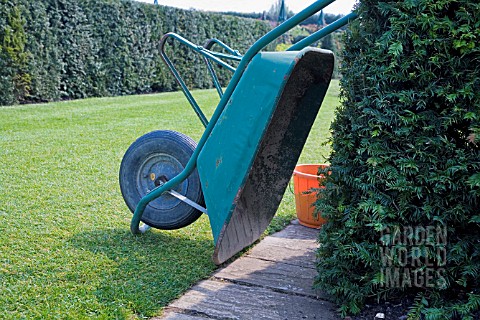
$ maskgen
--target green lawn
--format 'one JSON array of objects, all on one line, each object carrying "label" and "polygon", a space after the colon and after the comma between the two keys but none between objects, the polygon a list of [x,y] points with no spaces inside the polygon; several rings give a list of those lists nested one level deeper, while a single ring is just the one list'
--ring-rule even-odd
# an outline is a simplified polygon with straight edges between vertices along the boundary
[{"label": "green lawn", "polygon": [[[203,217],[189,227],[175,231],[153,231],[139,237],[132,236],[129,232],[130,213],[123,201],[118,187],[118,170],[124,152],[135,139],[151,130],[164,129],[177,130],[198,140],[204,129],[180,92],[160,94],[84,100],[0,108],[0,318],[12,319],[51,318],[85,319],[90,318],[125,318],[146,317],[160,314],[163,307],[199,280],[209,276],[216,266],[211,262],[213,244],[207,217]],[[329,148],[321,146],[328,134],[328,128],[338,101],[338,82],[333,82],[301,158],[300,162],[323,162]],[[284,199],[269,232],[282,228],[294,215],[294,196],[287,190]],[[209,116],[217,102],[215,90],[193,92]]]}]

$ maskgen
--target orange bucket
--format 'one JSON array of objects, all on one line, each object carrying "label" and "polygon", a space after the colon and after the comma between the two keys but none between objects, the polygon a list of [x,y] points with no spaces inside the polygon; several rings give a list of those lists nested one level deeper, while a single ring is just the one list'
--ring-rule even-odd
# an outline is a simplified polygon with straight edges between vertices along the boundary
[{"label": "orange bucket", "polygon": [[324,179],[323,175],[318,175],[319,168],[325,169],[329,166],[325,164],[304,164],[296,166],[293,174],[294,186],[294,191],[296,207],[296,211],[299,222],[302,225],[313,228],[318,228],[327,221],[319,215],[315,219],[314,214],[315,209],[314,204],[317,199],[317,192],[310,190],[313,188],[319,189],[322,179]]}]

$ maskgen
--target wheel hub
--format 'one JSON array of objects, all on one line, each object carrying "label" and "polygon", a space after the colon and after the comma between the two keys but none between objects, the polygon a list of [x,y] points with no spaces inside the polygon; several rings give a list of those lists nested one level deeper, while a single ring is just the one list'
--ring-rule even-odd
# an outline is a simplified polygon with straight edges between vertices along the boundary
[{"label": "wheel hub", "polygon": [[[175,158],[170,155],[163,153],[158,153],[152,155],[145,160],[140,167],[137,176],[137,189],[142,197],[152,190],[162,185],[180,173],[184,168],[182,164]],[[181,202],[180,200],[168,194],[164,194],[150,203],[149,205],[159,210],[168,210],[178,206]],[[174,190],[182,195],[186,194],[188,187],[188,180],[185,180],[172,190]]]}]

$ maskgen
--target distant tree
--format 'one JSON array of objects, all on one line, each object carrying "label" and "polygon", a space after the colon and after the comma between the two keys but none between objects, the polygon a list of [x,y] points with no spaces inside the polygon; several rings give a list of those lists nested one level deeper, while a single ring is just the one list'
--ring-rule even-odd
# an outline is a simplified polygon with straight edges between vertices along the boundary
[{"label": "distant tree", "polygon": [[[282,4],[282,0],[277,0],[276,2],[272,4],[266,15],[268,20],[273,21],[277,21],[279,16]],[[289,7],[285,5],[285,11],[287,20],[288,19],[294,15],[294,12],[288,8]]]},{"label": "distant tree", "polygon": [[325,15],[322,9],[319,14],[317,23],[320,27],[324,27],[326,24],[325,17]]},{"label": "distant tree", "polygon": [[287,20],[286,11],[285,1],[283,0],[281,0],[281,4],[277,21],[279,22],[283,22]]}]

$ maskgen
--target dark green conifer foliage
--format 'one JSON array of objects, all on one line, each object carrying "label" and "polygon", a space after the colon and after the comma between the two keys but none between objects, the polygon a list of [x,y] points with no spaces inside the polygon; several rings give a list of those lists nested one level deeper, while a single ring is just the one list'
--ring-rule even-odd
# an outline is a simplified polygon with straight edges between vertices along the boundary
[{"label": "dark green conifer foliage", "polygon": [[[0,0],[0,106],[21,102],[34,102],[81,98],[93,96],[105,96],[167,91],[177,89],[176,83],[164,66],[159,54],[159,42],[163,34],[172,31],[180,34],[195,43],[203,44],[206,39],[215,37],[243,52],[271,28],[264,22],[221,15],[152,5],[133,1],[109,0],[56,0],[34,1],[20,0],[14,1]],[[189,86],[195,88],[212,88],[212,82],[200,56],[176,43],[167,50]],[[218,70],[224,86],[232,76],[226,69]]]},{"label": "dark green conifer foliage", "polygon": [[30,81],[30,77],[26,70],[28,54],[25,50],[26,37],[24,29],[24,20],[22,17],[20,8],[10,1],[2,0],[0,2],[0,94],[0,105],[15,103],[24,100],[26,93],[29,88]]},{"label": "dark green conifer foliage", "polygon": [[[358,313],[368,298],[388,299],[409,294],[417,297],[410,314],[431,319],[467,318],[480,308],[480,54],[480,3],[475,0],[433,0],[379,1],[363,0],[358,9],[360,18],[351,25],[346,37],[341,85],[343,102],[332,125],[331,173],[316,205],[330,221],[322,229],[319,238],[321,245],[318,252],[316,285],[332,295],[343,313]],[[389,286],[382,270],[386,268],[379,247],[392,239],[381,238],[382,230],[404,230],[409,226],[414,228],[432,226],[447,229],[446,257],[439,256],[433,246],[423,246],[419,258],[422,263],[428,260],[433,270],[444,269],[444,277],[430,287],[412,285],[407,282],[396,286]],[[393,267],[400,267],[400,262],[394,256]],[[411,265],[414,258],[412,254],[407,260],[407,266]],[[424,263],[418,269],[428,267]]]}]

